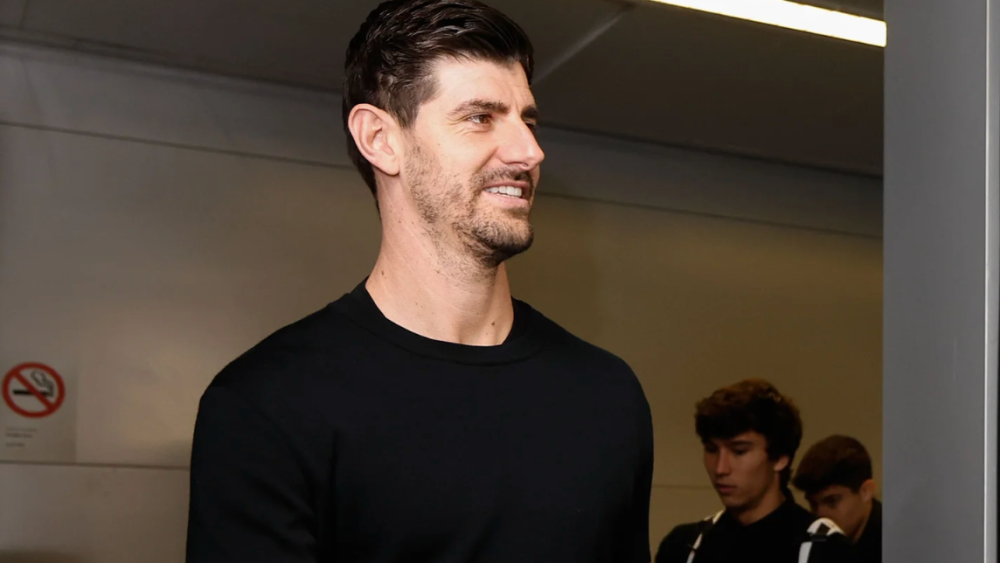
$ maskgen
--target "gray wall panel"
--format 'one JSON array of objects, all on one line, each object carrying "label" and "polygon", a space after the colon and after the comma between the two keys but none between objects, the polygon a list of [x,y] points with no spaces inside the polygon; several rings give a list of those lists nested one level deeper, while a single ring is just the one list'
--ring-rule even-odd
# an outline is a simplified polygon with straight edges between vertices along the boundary
[{"label": "gray wall panel", "polygon": [[995,561],[996,517],[996,244],[997,198],[995,129],[996,89],[990,89],[988,52],[997,28],[988,10],[998,8],[993,0],[887,0],[886,100],[884,358],[885,562],[898,563]]}]

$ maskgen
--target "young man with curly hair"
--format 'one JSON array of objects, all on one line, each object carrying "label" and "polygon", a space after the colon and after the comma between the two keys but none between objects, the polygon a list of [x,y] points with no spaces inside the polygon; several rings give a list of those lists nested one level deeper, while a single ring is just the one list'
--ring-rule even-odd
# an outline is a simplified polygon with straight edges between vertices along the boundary
[{"label": "young man with curly hair", "polygon": [[703,460],[708,477],[723,506],[722,511],[699,522],[677,526],[662,540],[655,563],[732,563],[755,562],[782,563],[838,563],[853,561],[851,547],[834,523],[818,518],[796,504],[788,488],[792,463],[802,438],[802,423],[797,407],[772,385],[764,380],[750,379],[720,389],[696,405],[695,430],[703,445]]}]

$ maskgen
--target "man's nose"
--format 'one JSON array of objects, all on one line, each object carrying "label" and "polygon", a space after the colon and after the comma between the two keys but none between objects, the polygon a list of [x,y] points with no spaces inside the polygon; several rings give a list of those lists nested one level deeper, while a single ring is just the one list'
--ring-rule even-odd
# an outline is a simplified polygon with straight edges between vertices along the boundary
[{"label": "man's nose", "polygon": [[729,456],[724,453],[720,453],[716,462],[715,472],[719,475],[728,475],[731,470],[731,466]]},{"label": "man's nose", "polygon": [[519,119],[511,121],[507,127],[499,149],[499,157],[507,165],[528,171],[532,170],[539,166],[544,159],[545,155],[536,138],[534,131],[525,123]]}]

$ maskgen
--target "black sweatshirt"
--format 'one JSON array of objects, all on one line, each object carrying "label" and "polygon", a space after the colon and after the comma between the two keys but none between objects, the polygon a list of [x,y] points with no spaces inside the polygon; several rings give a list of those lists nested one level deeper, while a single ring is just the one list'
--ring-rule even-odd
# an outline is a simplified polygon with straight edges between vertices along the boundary
[{"label": "black sweatshirt", "polygon": [[[663,540],[656,556],[656,563],[686,563],[701,531],[706,530],[692,563],[799,563],[801,544],[809,538],[808,529],[817,518],[789,498],[779,508],[755,523],[744,526],[728,513],[724,514],[715,525],[709,526],[704,522],[685,524],[676,527]],[[855,557],[849,539],[838,533],[814,542],[810,550],[809,563],[853,563]]]},{"label": "black sweatshirt", "polygon": [[867,523],[864,530],[855,547],[858,555],[858,563],[880,563],[882,559],[882,506],[881,502],[877,500],[873,500],[873,507]]},{"label": "black sweatshirt", "polygon": [[523,302],[514,300],[515,320],[511,335],[499,346],[475,347],[426,339],[389,321],[381,313],[361,283],[352,293],[265,339],[219,373],[201,398],[193,443],[187,563],[425,562],[570,563],[649,563],[648,516],[653,457],[650,411],[639,382],[624,361],[569,334]]}]

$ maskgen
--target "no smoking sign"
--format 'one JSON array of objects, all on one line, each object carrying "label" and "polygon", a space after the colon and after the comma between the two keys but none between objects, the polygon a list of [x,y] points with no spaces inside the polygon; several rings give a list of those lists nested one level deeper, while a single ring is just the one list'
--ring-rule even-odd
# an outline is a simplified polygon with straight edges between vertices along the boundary
[{"label": "no smoking sign", "polygon": [[0,369],[0,461],[59,462],[74,462],[76,454],[76,387],[75,372],[72,366],[56,358],[54,362],[23,362],[3,365]]},{"label": "no smoking sign", "polygon": [[65,386],[61,376],[53,369],[41,363],[25,363],[14,367],[4,377],[0,391],[4,401],[11,410],[20,415],[29,418],[43,418],[54,414],[60,407],[65,399]]}]

